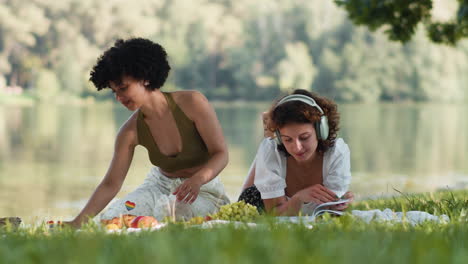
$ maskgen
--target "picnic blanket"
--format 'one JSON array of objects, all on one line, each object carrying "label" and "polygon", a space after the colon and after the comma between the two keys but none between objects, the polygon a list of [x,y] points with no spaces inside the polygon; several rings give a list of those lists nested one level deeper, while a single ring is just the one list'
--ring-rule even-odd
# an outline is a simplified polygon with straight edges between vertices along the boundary
[{"label": "picnic blanket", "polygon": [[354,210],[351,212],[353,216],[357,217],[363,220],[367,223],[374,221],[382,222],[386,221],[397,222],[403,222],[405,221],[412,225],[416,225],[422,223],[426,221],[431,221],[439,223],[449,222],[449,217],[444,214],[440,216],[436,216],[422,211],[409,211],[405,213],[401,212],[395,212],[388,208],[387,208],[382,211],[378,209],[361,211],[362,210]]},{"label": "picnic blanket", "polygon": [[[367,223],[375,221],[378,222],[385,222],[398,223],[407,222],[413,226],[428,221],[439,223],[448,223],[451,219],[446,215],[437,216],[421,211],[395,212],[387,207],[386,209],[382,210],[377,209],[364,211],[358,210],[352,210],[350,215]],[[231,225],[237,228],[244,227],[254,228],[262,224],[220,220],[212,220],[203,223],[200,225],[194,225],[193,227],[205,229],[208,229],[225,225]],[[316,217],[310,216],[294,216],[286,217],[282,216],[275,219],[280,223],[285,223],[302,224],[309,228],[313,228],[312,224],[316,221]],[[165,227],[167,225],[163,223],[149,229],[131,228],[124,230],[109,230],[108,233],[120,233],[125,232],[130,233],[139,232],[145,230],[152,230],[150,231],[158,230]]]}]

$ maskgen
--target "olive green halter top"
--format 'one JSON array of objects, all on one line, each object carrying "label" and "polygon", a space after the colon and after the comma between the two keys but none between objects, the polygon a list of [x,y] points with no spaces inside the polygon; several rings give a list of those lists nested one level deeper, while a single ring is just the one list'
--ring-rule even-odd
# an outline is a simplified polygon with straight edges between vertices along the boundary
[{"label": "olive green halter top", "polygon": [[207,162],[210,157],[206,145],[196,129],[195,124],[183,112],[175,102],[169,93],[163,93],[174,118],[182,140],[182,151],[174,156],[166,156],[161,153],[151,134],[151,131],[145,122],[143,113],[139,110],[137,121],[137,131],[139,144],[143,146],[148,150],[149,158],[152,164],[167,172],[174,172],[178,170],[194,167]]}]

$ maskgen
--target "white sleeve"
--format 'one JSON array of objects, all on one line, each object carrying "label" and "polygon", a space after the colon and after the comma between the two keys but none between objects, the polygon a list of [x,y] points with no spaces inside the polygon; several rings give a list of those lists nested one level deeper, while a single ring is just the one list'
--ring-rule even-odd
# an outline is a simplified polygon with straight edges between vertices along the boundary
[{"label": "white sleeve", "polygon": [[260,145],[255,160],[256,161],[255,168],[255,174],[254,183],[261,195],[262,199],[270,199],[284,196],[286,185],[284,172],[286,172],[282,161],[281,154],[277,149],[276,142],[270,138],[265,138]]},{"label": "white sleeve", "polygon": [[348,190],[351,181],[350,158],[350,151],[348,146],[340,137],[336,142],[334,147],[328,150],[330,152],[325,154],[329,157],[327,157],[327,162],[325,163],[324,186],[331,190],[339,197],[343,196]]}]

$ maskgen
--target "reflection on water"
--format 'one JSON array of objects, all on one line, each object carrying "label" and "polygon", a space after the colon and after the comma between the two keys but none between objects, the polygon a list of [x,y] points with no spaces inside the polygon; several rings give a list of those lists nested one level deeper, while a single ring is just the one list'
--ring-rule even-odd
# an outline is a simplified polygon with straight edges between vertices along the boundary
[{"label": "reflection on water", "polygon": [[[119,127],[131,113],[118,106],[104,104],[89,106],[62,106],[40,105],[24,107],[16,106],[0,106],[0,216],[19,216],[28,221],[57,217],[68,219],[79,212],[105,173],[112,156],[114,138]],[[464,135],[468,132],[467,107],[462,105],[341,105],[340,110],[342,118],[340,135],[351,147],[353,180],[352,188],[359,197],[396,194],[395,189],[406,192],[430,191],[468,182],[468,167],[467,161],[468,141]],[[229,145],[230,163],[221,176],[231,200],[236,198],[262,136],[261,112],[267,108],[269,104],[259,105],[224,106],[215,108]],[[137,187],[143,180],[151,166],[145,149],[139,147],[135,154],[134,161],[121,192],[121,196]]]}]

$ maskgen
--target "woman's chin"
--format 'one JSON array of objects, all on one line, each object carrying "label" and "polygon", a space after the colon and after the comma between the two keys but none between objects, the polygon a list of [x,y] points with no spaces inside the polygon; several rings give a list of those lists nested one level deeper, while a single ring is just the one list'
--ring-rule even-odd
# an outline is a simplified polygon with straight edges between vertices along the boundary
[{"label": "woman's chin", "polygon": [[294,159],[298,162],[303,162],[308,160],[309,159],[309,155],[306,154],[308,153],[305,153],[301,155],[293,155]]},{"label": "woman's chin", "polygon": [[124,108],[125,107],[130,111],[134,111],[138,109],[138,107],[134,104],[130,102],[131,103],[123,104]]}]

